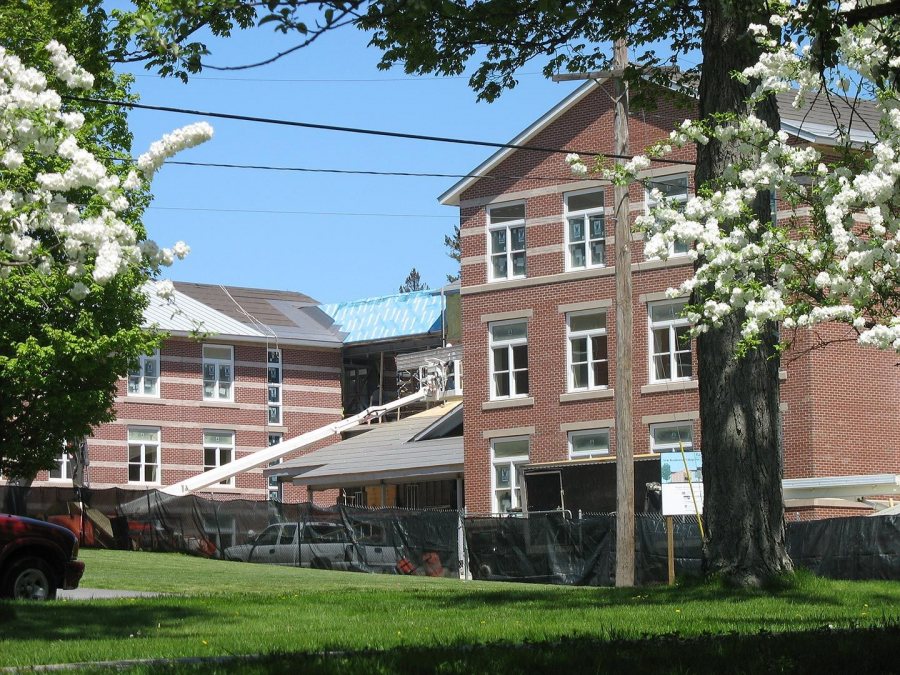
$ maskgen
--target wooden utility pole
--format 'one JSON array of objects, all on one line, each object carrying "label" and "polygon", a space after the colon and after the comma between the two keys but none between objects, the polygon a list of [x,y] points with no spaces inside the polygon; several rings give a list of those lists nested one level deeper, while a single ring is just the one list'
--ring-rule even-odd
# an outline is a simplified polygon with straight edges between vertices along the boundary
[{"label": "wooden utility pole", "polygon": [[[629,587],[634,585],[635,571],[635,532],[632,397],[633,323],[630,243],[631,239],[629,185],[618,185],[614,185],[615,219],[616,338],[616,369],[615,394],[617,514],[616,521],[616,586]],[[627,45],[624,39],[618,39],[614,46],[614,71],[619,75],[613,78],[615,103],[614,128],[615,154],[623,157],[629,155],[628,102],[628,87],[623,75],[628,63]],[[622,165],[626,161],[620,158],[615,161]]]},{"label": "wooden utility pole", "polygon": [[[631,242],[629,187],[616,185],[614,189],[615,217],[616,341],[616,363],[615,398],[617,514],[616,527],[616,586],[633,586],[635,577],[635,532],[632,397],[633,321],[630,242]],[[579,80],[608,78],[614,82],[614,154],[620,157],[616,162],[624,165],[629,152],[628,105],[628,90],[624,75],[628,62],[627,42],[621,38],[614,44],[614,65],[612,71],[599,71],[582,74],[561,74],[553,77],[554,81]]]}]

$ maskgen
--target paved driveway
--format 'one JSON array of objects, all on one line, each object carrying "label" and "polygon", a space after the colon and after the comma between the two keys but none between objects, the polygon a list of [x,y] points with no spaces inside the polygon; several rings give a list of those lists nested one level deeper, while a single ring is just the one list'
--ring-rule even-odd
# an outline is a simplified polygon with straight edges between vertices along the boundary
[{"label": "paved driveway", "polygon": [[61,600],[76,600],[99,599],[130,598],[141,597],[158,597],[161,593],[126,590],[102,589],[79,588],[71,590],[58,590],[57,598]]}]

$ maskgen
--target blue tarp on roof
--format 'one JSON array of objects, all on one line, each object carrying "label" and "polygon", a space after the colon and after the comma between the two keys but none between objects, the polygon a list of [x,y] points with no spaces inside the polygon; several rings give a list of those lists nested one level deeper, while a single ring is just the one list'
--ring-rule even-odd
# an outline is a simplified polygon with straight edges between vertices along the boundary
[{"label": "blue tarp on roof", "polygon": [[441,331],[443,300],[439,291],[416,291],[414,292],[319,306],[323,311],[332,317],[339,331],[349,333],[343,343],[352,343],[383,339],[421,335]]}]

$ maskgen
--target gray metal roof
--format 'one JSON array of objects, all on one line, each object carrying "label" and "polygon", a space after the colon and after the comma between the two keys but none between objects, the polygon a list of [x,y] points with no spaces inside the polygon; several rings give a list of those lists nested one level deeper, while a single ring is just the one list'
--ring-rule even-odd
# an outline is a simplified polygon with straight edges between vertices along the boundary
[{"label": "gray metal roof", "polygon": [[[344,335],[335,326],[333,320],[318,307],[318,302],[306,295],[296,292],[183,282],[173,282],[180,302],[185,302],[185,307],[203,315],[204,330],[221,334],[298,342],[312,345],[338,347],[342,345]],[[185,309],[185,320],[195,317]],[[228,331],[218,329],[227,325]],[[191,299],[189,303],[182,299]]]},{"label": "gray metal roof", "polygon": [[463,473],[463,436],[453,436],[424,440],[413,440],[417,435],[457,412],[461,402],[453,401],[398,421],[372,425],[370,430],[264,471],[267,476],[274,475],[283,480],[293,480],[299,484],[326,487],[356,486],[362,483],[383,480],[408,480],[425,477],[449,477]]},{"label": "gray metal roof", "polygon": [[161,298],[156,294],[156,283],[151,281],[146,284],[144,288],[150,302],[144,313],[144,325],[173,333],[191,333],[199,328],[214,335],[261,339],[266,337],[258,330],[248,326],[177,290],[173,294],[170,302]]}]

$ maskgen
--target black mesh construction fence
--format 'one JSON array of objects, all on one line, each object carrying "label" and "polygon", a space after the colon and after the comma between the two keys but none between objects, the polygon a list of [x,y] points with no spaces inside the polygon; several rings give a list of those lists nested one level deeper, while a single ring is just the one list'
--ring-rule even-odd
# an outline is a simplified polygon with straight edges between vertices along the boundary
[{"label": "black mesh construction fence", "polygon": [[369,509],[339,506],[323,509],[310,504],[285,504],[269,501],[234,500],[223,501],[191,496],[176,497],[156,491],[82,490],[80,495],[74,488],[26,488],[0,486],[0,510],[61,524],[77,534],[85,547],[181,552],[210,558],[368,572],[400,573],[455,577],[459,575],[460,515],[455,511],[388,509]]},{"label": "black mesh construction fence", "polygon": [[[214,558],[331,569],[457,577],[460,571],[460,527],[464,527],[465,547],[470,574],[477,579],[602,586],[615,584],[615,514],[588,514],[573,519],[567,512],[532,513],[527,517],[461,517],[457,511],[358,508],[342,506],[320,508],[313,505],[244,500],[221,501],[192,496],[176,497],[155,491],[103,490],[0,486],[0,511],[42,519],[62,525],[77,533],[85,547],[181,552]],[[819,576],[843,579],[900,579],[900,516],[838,518],[787,524],[787,547],[796,566],[807,568]],[[636,515],[636,580],[640,585],[667,581],[667,535],[665,519],[656,513]],[[699,575],[702,569],[702,548],[695,517],[673,517],[676,576]]]}]

